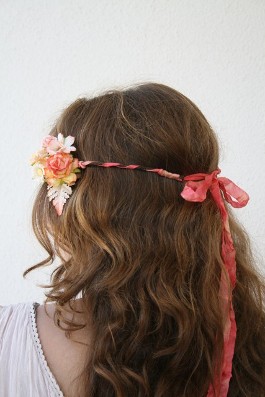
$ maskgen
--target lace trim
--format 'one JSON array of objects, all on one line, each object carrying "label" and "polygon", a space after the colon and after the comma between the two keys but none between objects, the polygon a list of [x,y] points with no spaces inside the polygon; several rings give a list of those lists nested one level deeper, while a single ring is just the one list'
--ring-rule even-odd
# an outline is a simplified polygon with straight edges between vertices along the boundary
[{"label": "lace trim", "polygon": [[64,397],[63,393],[60,388],[57,382],[48,365],[45,357],[43,351],[38,332],[37,328],[36,319],[36,307],[40,305],[39,303],[35,302],[31,303],[30,311],[31,327],[34,343],[38,352],[40,359],[41,364],[48,376],[50,383],[53,387],[56,392],[56,397]]}]

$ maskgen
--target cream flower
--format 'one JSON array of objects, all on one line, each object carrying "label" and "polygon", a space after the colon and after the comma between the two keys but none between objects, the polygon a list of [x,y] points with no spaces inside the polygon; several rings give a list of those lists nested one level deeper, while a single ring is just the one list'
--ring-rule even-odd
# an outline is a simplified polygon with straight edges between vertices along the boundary
[{"label": "cream flower", "polygon": [[76,151],[76,148],[73,146],[71,146],[75,139],[72,135],[71,137],[70,135],[65,138],[63,136],[60,132],[58,135],[58,141],[61,145],[61,147],[59,151],[66,153],[70,153],[72,151]]}]

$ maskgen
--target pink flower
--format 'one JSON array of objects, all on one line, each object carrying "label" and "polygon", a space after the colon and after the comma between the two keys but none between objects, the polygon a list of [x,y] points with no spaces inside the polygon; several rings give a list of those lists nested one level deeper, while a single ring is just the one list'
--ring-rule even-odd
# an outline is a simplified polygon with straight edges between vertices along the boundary
[{"label": "pink flower", "polygon": [[51,155],[56,154],[57,151],[62,147],[62,143],[59,142],[56,137],[48,135],[48,136],[45,137],[42,142],[42,147],[45,148],[46,148],[47,153]]}]

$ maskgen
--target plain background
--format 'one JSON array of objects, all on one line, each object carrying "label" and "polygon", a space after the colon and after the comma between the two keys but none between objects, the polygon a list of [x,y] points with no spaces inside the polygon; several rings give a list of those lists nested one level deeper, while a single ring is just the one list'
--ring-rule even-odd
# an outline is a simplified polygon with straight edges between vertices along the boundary
[{"label": "plain background", "polygon": [[232,180],[250,195],[250,201],[246,207],[234,211],[249,233],[253,246],[259,257],[261,267],[265,274],[265,161],[264,105],[265,101],[265,2],[261,0],[199,0],[195,1],[163,0],[93,0],[0,0],[0,76],[1,134],[0,157],[1,167],[0,222],[0,250],[1,266],[0,289],[0,305],[25,301],[44,301],[44,291],[36,284],[48,282],[53,265],[32,273],[26,280],[22,278],[23,270],[45,258],[46,254],[35,238],[31,229],[31,208],[38,186],[31,178],[29,159],[34,152],[40,148],[41,139],[49,133],[52,124],[64,108],[78,97],[95,95],[104,89],[126,86],[137,82],[154,81],[169,85],[186,95],[198,105],[217,133],[221,143],[220,174]]}]

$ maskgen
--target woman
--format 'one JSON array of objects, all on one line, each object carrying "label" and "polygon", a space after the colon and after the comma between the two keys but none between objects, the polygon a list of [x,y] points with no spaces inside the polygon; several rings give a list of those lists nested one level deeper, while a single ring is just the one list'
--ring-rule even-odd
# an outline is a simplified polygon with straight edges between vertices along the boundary
[{"label": "woman", "polygon": [[[34,269],[51,264],[57,255],[62,263],[53,271],[46,295],[46,305],[29,302],[6,306],[0,312],[2,350],[0,354],[0,377],[3,396],[21,396],[172,397],[244,397],[265,397],[265,339],[264,278],[259,273],[247,233],[234,215],[227,201],[235,207],[247,205],[249,195],[228,179],[220,177],[218,140],[207,120],[193,102],[172,88],[158,83],[143,83],[121,90],[111,90],[89,99],[79,98],[63,111],[49,135],[43,140],[41,150],[34,155],[31,164],[43,183],[33,205],[32,220],[35,235],[48,254],[48,258],[24,271],[24,276]],[[228,196],[232,191],[237,194],[237,204]],[[12,366],[2,362],[8,356]]]}]

